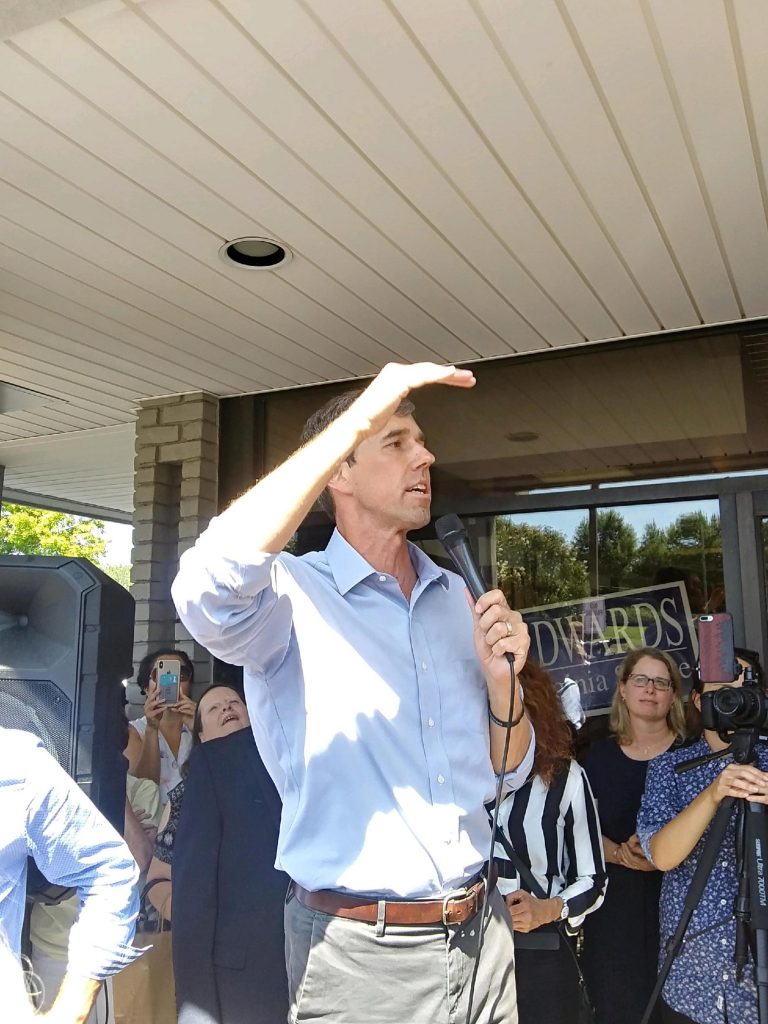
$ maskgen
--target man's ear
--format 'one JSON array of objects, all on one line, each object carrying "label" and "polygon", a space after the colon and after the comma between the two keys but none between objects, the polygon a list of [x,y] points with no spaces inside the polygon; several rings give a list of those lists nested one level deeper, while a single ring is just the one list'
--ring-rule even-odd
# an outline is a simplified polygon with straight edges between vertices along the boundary
[{"label": "man's ear", "polygon": [[696,690],[692,690],[690,694],[690,699],[698,711],[701,712],[701,693]]},{"label": "man's ear", "polygon": [[352,490],[350,475],[350,464],[345,460],[338,467],[328,482],[327,487],[333,492],[341,494],[350,494]]}]

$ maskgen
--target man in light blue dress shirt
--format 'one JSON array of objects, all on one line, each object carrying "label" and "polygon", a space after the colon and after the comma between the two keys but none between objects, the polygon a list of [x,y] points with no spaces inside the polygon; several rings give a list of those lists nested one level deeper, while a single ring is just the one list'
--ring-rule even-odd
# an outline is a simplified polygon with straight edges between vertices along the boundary
[{"label": "man in light blue dress shirt", "polygon": [[[286,948],[292,1021],[317,1019],[342,1024],[462,1021],[466,1016],[491,830],[484,804],[493,799],[498,772],[508,790],[526,782],[535,744],[518,692],[506,763],[502,764],[505,730],[512,689],[507,653],[521,669],[530,643],[525,625],[497,590],[471,601],[459,576],[444,571],[406,539],[408,531],[426,526],[430,518],[430,467],[434,460],[414,419],[408,392],[431,383],[470,388],[475,382],[471,371],[425,363],[408,366],[388,364],[365,390],[336,399],[309,421],[303,447],[216,518],[183,558],[172,591],[182,620],[199,642],[227,662],[243,665],[250,714],[259,749],[283,799],[277,866],[294,880],[286,905]],[[478,1024],[516,1021],[512,931],[503,903],[494,890],[489,896],[491,912],[474,988],[472,1020]],[[337,526],[326,550],[297,558],[282,551],[319,496],[330,502]]]},{"label": "man in light blue dress shirt", "polygon": [[101,982],[134,960],[141,953],[131,945],[139,903],[136,890],[139,870],[124,841],[33,734],[0,727],[0,936],[19,957],[26,898],[27,857],[31,856],[48,882],[76,889],[80,900],[79,914],[70,934],[67,971],[53,1006],[44,1019],[56,1024],[78,1024],[86,1019]]}]

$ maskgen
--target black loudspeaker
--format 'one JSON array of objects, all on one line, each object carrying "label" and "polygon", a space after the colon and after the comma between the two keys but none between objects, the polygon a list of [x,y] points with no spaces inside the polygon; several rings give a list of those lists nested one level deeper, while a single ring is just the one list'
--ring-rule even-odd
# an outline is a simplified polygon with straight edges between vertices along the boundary
[{"label": "black loudspeaker", "polygon": [[127,762],[122,752],[127,740],[124,679],[132,676],[134,601],[129,592],[86,560],[57,556],[0,556],[0,725],[33,732],[121,835],[124,825]]}]

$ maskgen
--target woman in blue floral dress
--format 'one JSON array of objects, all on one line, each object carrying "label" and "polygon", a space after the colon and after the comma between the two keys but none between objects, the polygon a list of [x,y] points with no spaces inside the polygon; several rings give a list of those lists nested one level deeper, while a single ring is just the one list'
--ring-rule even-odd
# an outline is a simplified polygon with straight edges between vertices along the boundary
[{"label": "woman in blue floral dress", "polygon": [[[661,962],[680,919],[688,889],[720,802],[728,795],[768,805],[768,751],[763,743],[756,744],[755,765],[739,765],[730,755],[677,775],[676,766],[712,751],[724,750],[727,745],[716,732],[704,730],[695,745],[669,752],[651,762],[637,824],[637,834],[647,857],[664,873],[660,900]],[[738,885],[735,850],[735,806],[726,833],[700,901],[692,916],[685,939],[664,986],[662,1014],[665,1024],[758,1024],[754,966],[750,957],[740,981],[735,975],[733,959],[736,931],[734,908]],[[720,688],[720,684],[697,684],[691,698],[693,709],[700,710],[701,693]],[[741,686],[748,657],[738,657],[743,671],[732,686]]]}]

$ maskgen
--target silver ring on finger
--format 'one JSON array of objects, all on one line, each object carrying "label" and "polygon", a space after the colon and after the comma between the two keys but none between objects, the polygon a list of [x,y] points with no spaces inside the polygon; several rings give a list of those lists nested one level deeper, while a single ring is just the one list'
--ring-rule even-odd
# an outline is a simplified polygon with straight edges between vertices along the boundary
[{"label": "silver ring on finger", "polygon": [[511,636],[514,632],[514,628],[511,622],[505,619],[505,624],[507,631],[507,636]]}]

